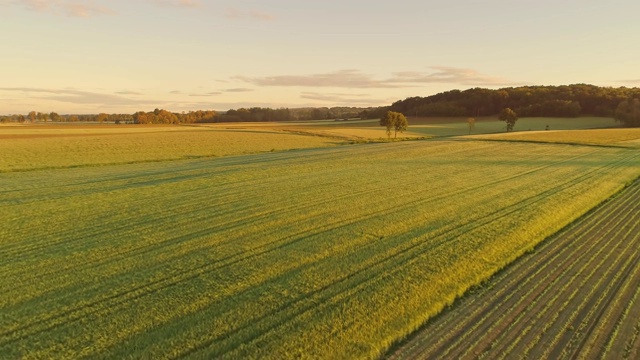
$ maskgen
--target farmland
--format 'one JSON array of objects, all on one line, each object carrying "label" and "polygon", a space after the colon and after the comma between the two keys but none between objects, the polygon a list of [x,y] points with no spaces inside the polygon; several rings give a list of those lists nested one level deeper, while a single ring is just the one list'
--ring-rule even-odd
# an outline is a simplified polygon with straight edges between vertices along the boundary
[{"label": "farmland", "polygon": [[222,127],[172,126],[155,126],[43,125],[37,126],[0,126],[0,152],[12,155],[0,157],[0,172],[40,169],[119,164],[237,155],[305,148],[314,148],[337,145],[345,140],[322,137],[310,137],[266,129],[229,129]]},{"label": "farmland", "polygon": [[[366,141],[386,138],[385,130],[378,125],[378,120],[274,122],[260,123],[227,123],[185,126],[165,125],[145,126],[123,125],[118,126],[82,125],[63,125],[13,126],[0,124],[0,152],[12,155],[0,157],[0,172],[106,165],[241,155],[296,149],[328,147],[346,144],[356,141]],[[464,135],[469,133],[465,119],[427,118],[414,118],[408,131],[398,136],[410,139]],[[580,118],[574,119],[532,118],[519,120],[520,126],[541,130],[549,123],[556,129],[578,129],[615,125],[612,118]],[[480,118],[473,134],[483,134],[503,131],[504,124],[492,118]]]},{"label": "farmland", "polygon": [[[386,138],[385,129],[379,126],[377,119],[363,120],[335,121],[332,120],[322,121],[287,122],[275,123],[253,123],[217,124],[212,127],[218,127],[283,130],[298,131],[328,136],[333,136],[351,139],[364,138],[374,139]],[[398,136],[413,138],[420,137],[458,136],[470,134],[466,117],[459,118],[409,117],[409,129]],[[539,118],[520,118],[514,128],[519,131],[543,131],[548,124],[551,130],[572,130],[614,127],[619,125],[613,118],[600,117],[557,118],[543,117]],[[494,117],[478,117],[472,134],[480,134],[501,133],[505,131],[505,123]]]},{"label": "farmland", "polygon": [[535,253],[524,257],[430,323],[392,355],[392,359],[413,358],[504,358],[511,354],[536,358],[591,358],[636,359],[640,356],[640,191],[640,180],[618,196],[584,217],[540,246]]},{"label": "farmland", "polygon": [[523,141],[591,145],[614,146],[637,148],[640,147],[640,129],[634,128],[621,128],[617,129],[581,130],[519,132],[485,135],[476,135],[468,136],[468,138],[483,139],[514,141]]},{"label": "farmland", "polygon": [[[470,288],[478,284],[640,176],[640,155],[636,148],[450,139],[336,146],[339,138],[297,135],[290,123],[288,129],[239,127],[168,131],[141,134],[93,134],[67,137],[86,142],[86,151],[71,156],[72,162],[60,156],[60,138],[26,161],[20,152],[5,156],[0,185],[0,353],[13,358],[144,357],[155,358],[284,358],[308,356],[331,358],[374,358],[383,355],[391,345],[414,331]],[[218,136],[263,136],[291,141],[272,153],[276,140],[261,139],[262,148],[235,147],[222,158],[209,148],[211,138],[195,139],[209,132]],[[158,150],[138,159],[127,150],[118,158],[109,152],[115,146],[136,150],[138,141],[147,141]],[[95,140],[105,141],[105,150],[94,154]],[[169,136],[174,151],[156,136]],[[52,139],[46,133],[36,140]]]}]

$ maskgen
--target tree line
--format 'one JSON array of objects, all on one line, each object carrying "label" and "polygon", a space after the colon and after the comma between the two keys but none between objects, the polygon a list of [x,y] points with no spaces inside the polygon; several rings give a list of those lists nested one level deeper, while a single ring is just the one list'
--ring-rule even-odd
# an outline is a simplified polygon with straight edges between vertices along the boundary
[{"label": "tree line", "polygon": [[98,122],[133,123],[133,118],[131,114],[107,114],[103,113],[97,114],[59,114],[55,112],[41,112],[31,111],[26,115],[16,114],[0,116],[0,122],[4,123],[13,122],[21,123],[30,122]]},{"label": "tree line", "polygon": [[26,115],[17,114],[4,116],[0,116],[0,122],[16,122],[20,123],[29,122],[88,122],[126,124],[180,124],[226,122],[253,122],[276,121],[321,120],[344,120],[356,118],[378,118],[385,108],[333,107],[283,108],[274,109],[266,107],[252,107],[248,108],[231,109],[225,112],[219,112],[211,110],[203,110],[184,112],[179,113],[157,108],[152,111],[139,111],[133,114],[109,114],[105,113],[93,114],[71,114],[61,115],[55,112],[40,112],[32,111]]},{"label": "tree line", "polygon": [[378,118],[381,112],[380,108],[374,107],[360,108],[362,107],[315,107],[293,108],[280,108],[276,109],[260,107],[232,109],[218,115],[217,121],[222,122],[251,122],[274,121],[290,121],[313,120],[344,120],[358,118]]},{"label": "tree line", "polygon": [[380,119],[389,111],[401,113],[407,116],[420,116],[469,117],[494,116],[506,108],[510,108],[521,117],[575,117],[585,115],[614,117],[628,126],[640,126],[640,88],[612,87],[601,87],[584,84],[561,86],[533,86],[511,87],[494,90],[482,88],[474,88],[466,90],[452,90],[425,97],[411,97],[397,101],[389,106],[363,108],[359,107],[324,107],[282,108],[256,107],[233,109],[223,112],[204,110],[177,113],[161,109],[146,112],[140,111],[133,114],[118,114],[60,115],[54,112],[40,112],[32,111],[26,115],[17,115],[0,116],[0,122],[99,122],[150,124],[166,124],[232,122],[291,121],[302,120],[343,120],[356,118],[367,119]]},{"label": "tree line", "polygon": [[497,115],[503,108],[512,108],[520,117],[575,117],[583,115],[615,117],[617,107],[626,99],[640,98],[640,88],[613,87],[601,87],[584,84],[561,86],[533,86],[511,87],[494,90],[482,88],[474,88],[466,90],[453,90],[426,97],[412,97],[394,102],[388,110],[401,112],[409,116],[468,116],[473,117]]}]

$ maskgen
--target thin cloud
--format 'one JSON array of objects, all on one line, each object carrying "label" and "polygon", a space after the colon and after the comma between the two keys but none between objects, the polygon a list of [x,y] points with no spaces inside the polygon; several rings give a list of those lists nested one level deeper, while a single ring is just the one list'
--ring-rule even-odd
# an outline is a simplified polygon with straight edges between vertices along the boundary
[{"label": "thin cloud", "polygon": [[301,98],[316,100],[325,101],[341,101],[348,97],[356,98],[360,98],[370,96],[367,94],[356,94],[334,93],[323,93],[325,94],[314,92],[301,92]]},{"label": "thin cloud", "polygon": [[256,77],[236,76],[231,79],[239,80],[259,86],[287,86],[310,87],[328,87],[351,88],[393,88],[406,87],[401,84],[396,84],[381,80],[374,79],[371,75],[360,72],[359,70],[348,69],[329,73],[306,75],[284,75],[265,77]]},{"label": "thin cloud", "polygon": [[234,93],[243,92],[250,92],[254,91],[254,89],[246,88],[232,88],[230,89],[226,89],[222,91],[227,92],[236,92]]},{"label": "thin cloud", "polygon": [[269,14],[264,12],[258,11],[249,11],[249,16],[253,19],[257,20],[270,21],[275,20],[275,16]]},{"label": "thin cloud", "polygon": [[185,8],[198,8],[202,6],[202,1],[198,0],[152,0],[152,2],[158,5]]},{"label": "thin cloud", "polygon": [[12,92],[17,92],[31,94],[42,94],[39,96],[31,96],[34,98],[44,100],[49,100],[67,103],[81,105],[112,106],[141,105],[153,104],[155,102],[148,100],[139,100],[117,95],[91,92],[68,89],[52,89],[19,87],[17,88],[0,88],[1,91]]},{"label": "thin cloud", "polygon": [[640,84],[640,79],[628,79],[626,80],[618,80],[618,82],[630,85],[636,85]]},{"label": "thin cloud", "polygon": [[426,72],[410,71],[394,73],[391,78],[379,79],[358,70],[348,69],[327,73],[307,75],[282,75],[263,77],[236,76],[231,79],[246,82],[257,86],[312,87],[357,88],[404,88],[415,87],[421,84],[444,83],[477,86],[517,85],[518,84],[503,78],[484,75],[475,70],[440,66],[435,66],[433,72]]},{"label": "thin cloud", "polygon": [[250,20],[267,21],[271,21],[275,20],[275,16],[262,11],[254,10],[243,10],[236,8],[232,7],[228,7],[225,12],[225,17],[229,19],[240,20]]},{"label": "thin cloud", "polygon": [[143,95],[142,93],[133,91],[117,91],[119,92],[115,92],[115,94],[120,95]]},{"label": "thin cloud", "polygon": [[388,102],[388,100],[376,99],[370,98],[368,94],[356,94],[334,93],[301,92],[300,96],[301,98],[311,100],[324,102],[334,104],[340,104],[338,105],[346,104],[350,106],[374,106]]},{"label": "thin cloud", "polygon": [[27,9],[34,11],[59,15],[64,14],[71,17],[79,17],[86,18],[101,15],[112,15],[116,14],[113,10],[104,6],[97,5],[93,0],[86,3],[82,3],[74,1],[54,0],[22,0],[15,3],[20,3]]},{"label": "thin cloud", "polygon": [[[232,108],[249,107],[285,107],[291,105],[286,103],[240,102],[229,102],[199,101],[191,101],[164,99],[138,99],[115,95],[69,89],[56,89],[21,87],[6,87],[0,89],[5,94],[0,99],[0,104],[8,104],[4,107],[8,109],[9,105],[23,107],[23,110],[11,110],[16,113],[25,112],[24,108],[30,110],[42,101],[33,102],[33,100],[52,100],[62,103],[55,107],[59,113],[82,113],[115,112],[122,113],[143,110],[147,111],[156,108],[161,108],[173,111],[186,111],[208,109],[224,110]],[[26,95],[27,102],[22,98],[21,94]],[[200,99],[194,96],[193,100]]]},{"label": "thin cloud", "polygon": [[490,86],[499,85],[514,85],[514,83],[503,78],[490,76],[482,74],[475,70],[471,69],[458,68],[441,66],[434,66],[430,68],[436,70],[435,72],[426,73],[422,72],[401,72],[395,73],[393,78],[386,81],[396,83],[420,83],[424,84],[433,83],[450,83],[479,86],[480,85]]},{"label": "thin cloud", "polygon": [[200,93],[202,94],[194,93],[188,95],[188,96],[193,97],[206,97],[218,95],[222,94],[222,92],[209,92],[207,93]]},{"label": "thin cloud", "polygon": [[171,91],[170,94],[181,95],[186,95],[190,97],[207,97],[212,96],[221,95],[225,93],[234,93],[251,92],[255,89],[245,88],[231,88],[229,89],[225,89],[217,91],[203,92],[195,92],[187,93],[177,90]]},{"label": "thin cloud", "polygon": [[39,11],[41,12],[50,10],[54,5],[56,3],[58,3],[58,1],[46,0],[24,0],[22,1],[16,1],[16,3],[23,3],[25,7],[26,7],[31,10]]}]

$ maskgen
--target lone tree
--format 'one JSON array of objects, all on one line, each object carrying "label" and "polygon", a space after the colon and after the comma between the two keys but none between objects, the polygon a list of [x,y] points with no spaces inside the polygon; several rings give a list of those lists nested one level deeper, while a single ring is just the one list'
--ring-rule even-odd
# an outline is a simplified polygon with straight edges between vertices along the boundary
[{"label": "lone tree", "polygon": [[504,108],[499,114],[498,118],[501,120],[506,122],[507,126],[507,132],[512,131],[515,124],[518,119],[517,115],[514,111],[509,108]]},{"label": "lone tree", "polygon": [[60,115],[55,112],[51,112],[49,115],[49,117],[51,120],[52,121],[57,122],[62,120]]},{"label": "lone tree", "polygon": [[408,126],[408,121],[402,113],[390,111],[388,111],[380,118],[380,125],[386,127],[386,132],[389,139],[393,128],[394,132],[394,138],[398,137],[397,136],[397,132],[402,132],[406,130]]},{"label": "lone tree", "polygon": [[467,122],[469,130],[469,134],[471,134],[475,129],[475,125],[476,119],[472,117],[468,117],[470,118],[467,118]]},{"label": "lone tree", "polygon": [[625,126],[632,127],[640,127],[640,99],[629,99],[620,103],[617,108],[615,112],[615,116],[616,120],[621,121]]}]

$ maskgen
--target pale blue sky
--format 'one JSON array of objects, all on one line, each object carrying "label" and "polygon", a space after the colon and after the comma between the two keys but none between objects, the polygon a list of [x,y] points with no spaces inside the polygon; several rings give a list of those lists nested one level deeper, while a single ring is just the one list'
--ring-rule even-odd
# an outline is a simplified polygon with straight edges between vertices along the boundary
[{"label": "pale blue sky", "polygon": [[159,107],[174,111],[202,109],[224,110],[246,106],[382,106],[409,96],[426,96],[447,90],[480,87],[497,88],[506,86],[584,83],[606,86],[640,86],[640,47],[638,42],[640,2],[636,0],[555,0],[487,1],[437,0],[430,1],[330,0],[310,2],[287,0],[239,1],[191,0],[0,0],[0,114],[40,111],[66,113],[131,112]]}]

